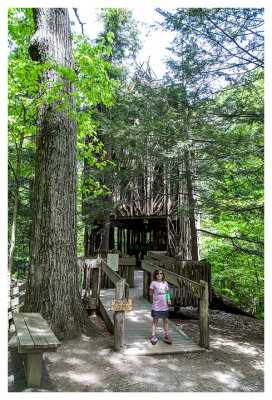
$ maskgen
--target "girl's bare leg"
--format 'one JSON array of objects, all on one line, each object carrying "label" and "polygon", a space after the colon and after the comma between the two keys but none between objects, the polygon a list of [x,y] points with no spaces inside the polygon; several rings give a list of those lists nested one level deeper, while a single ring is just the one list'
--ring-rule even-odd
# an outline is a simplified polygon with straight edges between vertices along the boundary
[{"label": "girl's bare leg", "polygon": [[158,319],[157,318],[153,318],[152,327],[152,335],[155,335],[156,331],[157,323],[158,323]]},{"label": "girl's bare leg", "polygon": [[163,318],[163,324],[166,335],[170,334],[169,333],[168,326],[168,318]]}]

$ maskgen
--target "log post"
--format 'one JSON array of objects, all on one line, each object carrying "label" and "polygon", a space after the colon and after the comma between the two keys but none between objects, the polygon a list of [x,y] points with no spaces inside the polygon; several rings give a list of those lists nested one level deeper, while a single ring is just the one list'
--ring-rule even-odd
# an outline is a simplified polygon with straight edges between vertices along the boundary
[{"label": "log post", "polygon": [[[96,299],[96,306],[97,308],[98,286],[98,268],[93,268],[92,271],[92,298]],[[91,310],[91,315],[96,315],[97,313],[97,309],[95,310]]]},{"label": "log post", "polygon": [[149,300],[149,272],[145,270],[143,272],[143,297],[147,300]]},{"label": "log post", "polygon": [[208,283],[200,279],[200,283],[202,287],[201,291],[201,295],[199,303],[199,322],[200,336],[199,345],[202,347],[209,349],[209,296],[209,292]]},{"label": "log post", "polygon": [[[115,311],[114,314],[114,350],[116,351],[123,352],[124,348],[124,318],[125,312],[123,311]],[[115,299],[118,300],[124,300],[125,298],[125,279],[122,279],[116,283],[115,295]]]},{"label": "log post", "polygon": [[97,298],[98,286],[98,267],[92,270],[92,298]]},{"label": "log post", "polygon": [[100,292],[101,286],[102,268],[102,260],[100,256],[101,255],[98,255],[97,264],[98,269],[97,276],[97,290],[96,294],[97,304],[97,308],[99,308]]},{"label": "log post", "polygon": [[130,287],[130,288],[134,288],[134,271],[135,267],[134,265],[132,266],[127,266],[128,272],[128,278],[127,280]]}]

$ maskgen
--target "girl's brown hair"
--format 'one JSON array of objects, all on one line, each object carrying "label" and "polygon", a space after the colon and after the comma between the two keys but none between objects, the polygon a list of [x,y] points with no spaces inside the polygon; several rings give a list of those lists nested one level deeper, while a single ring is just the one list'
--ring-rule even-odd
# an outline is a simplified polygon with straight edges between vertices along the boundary
[{"label": "girl's brown hair", "polygon": [[153,281],[156,281],[157,279],[157,274],[158,272],[162,272],[163,276],[162,274],[162,279],[163,283],[165,280],[165,276],[163,270],[159,268],[157,268],[154,272],[153,277]]}]

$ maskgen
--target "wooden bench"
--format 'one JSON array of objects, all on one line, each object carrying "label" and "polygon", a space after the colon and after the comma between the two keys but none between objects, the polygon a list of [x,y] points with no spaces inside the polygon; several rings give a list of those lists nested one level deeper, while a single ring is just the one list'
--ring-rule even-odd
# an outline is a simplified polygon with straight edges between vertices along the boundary
[{"label": "wooden bench", "polygon": [[28,386],[40,386],[43,354],[45,352],[52,352],[57,351],[57,349],[61,344],[50,328],[46,320],[38,313],[13,313],[13,320],[17,332],[18,342],[18,353],[28,353],[27,372],[27,380]]}]

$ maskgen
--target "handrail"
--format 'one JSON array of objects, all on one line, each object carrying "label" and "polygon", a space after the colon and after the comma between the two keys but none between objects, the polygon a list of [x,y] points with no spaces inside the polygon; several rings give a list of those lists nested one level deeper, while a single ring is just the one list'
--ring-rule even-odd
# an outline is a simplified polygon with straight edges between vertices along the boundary
[{"label": "handrail", "polygon": [[[175,286],[184,286],[192,294],[200,299],[199,304],[199,346],[209,349],[209,294],[208,283],[200,279],[200,283],[195,282],[189,279],[160,267],[160,269],[164,272],[166,280],[171,284]],[[144,276],[143,293],[144,297],[148,299],[148,290],[150,278],[150,273],[154,273],[158,266],[151,263],[150,261],[142,260],[142,267],[144,271]]]},{"label": "handrail", "polygon": [[184,264],[188,265],[192,264],[195,265],[199,265],[208,264],[208,261],[204,260],[190,260],[192,259],[177,260],[171,257],[160,254],[150,251],[147,252],[147,257],[153,258],[152,259],[152,264],[153,262],[156,263],[158,266],[158,263],[162,263],[169,264],[167,263],[175,264],[179,264],[184,265]]},{"label": "handrail", "polygon": [[115,271],[102,259],[101,262],[102,268],[103,270],[109,278],[113,283],[115,285],[116,285],[118,281],[122,280],[122,279],[119,274]]},{"label": "handrail", "polygon": [[[179,280],[181,281],[181,282],[186,288],[190,293],[199,298],[201,297],[201,288],[202,288],[201,284],[184,277],[184,276],[180,275],[160,267],[163,271],[165,275],[166,280],[171,284],[177,287],[180,287]],[[147,271],[151,273],[153,273],[158,266],[151,263],[153,262],[150,261],[142,260],[142,268]]]},{"label": "handrail", "polygon": [[157,260],[162,261],[175,261],[174,259],[168,256],[162,255],[164,254],[159,254],[152,251],[148,251],[147,254],[147,256],[151,256],[149,257],[154,258]]},{"label": "handrail", "polygon": [[[129,286],[124,278],[121,278],[118,273],[111,268],[103,259],[100,259],[102,269],[113,283],[114,283],[115,287],[115,300],[123,300],[129,296]],[[124,346],[124,323],[125,311],[114,311],[114,350],[123,352]]]}]

